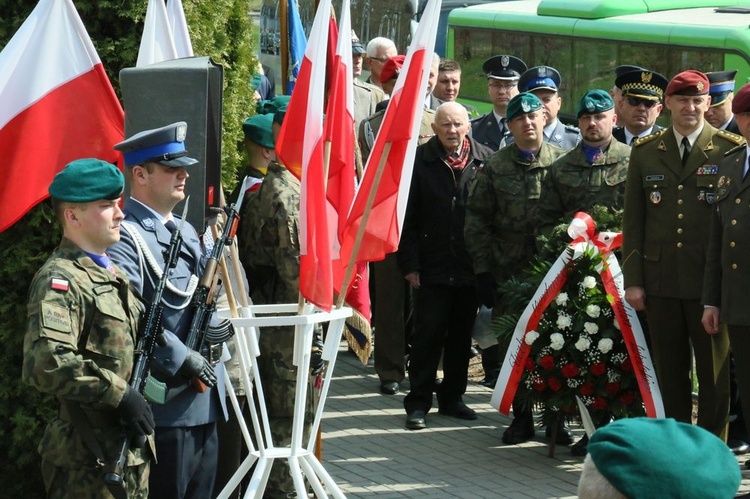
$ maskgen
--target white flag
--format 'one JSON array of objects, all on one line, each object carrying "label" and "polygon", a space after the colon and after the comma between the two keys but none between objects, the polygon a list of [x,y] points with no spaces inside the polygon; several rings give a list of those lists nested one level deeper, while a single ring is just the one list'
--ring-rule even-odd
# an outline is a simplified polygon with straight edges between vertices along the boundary
[{"label": "white flag", "polygon": [[174,42],[171,28],[168,20],[166,7],[163,0],[149,0],[139,52],[136,67],[140,67],[164,61],[178,58],[178,53]]},{"label": "white flag", "polygon": [[182,4],[182,0],[167,0],[167,15],[168,21],[172,29],[173,38],[178,58],[189,57],[194,55],[189,32]]}]

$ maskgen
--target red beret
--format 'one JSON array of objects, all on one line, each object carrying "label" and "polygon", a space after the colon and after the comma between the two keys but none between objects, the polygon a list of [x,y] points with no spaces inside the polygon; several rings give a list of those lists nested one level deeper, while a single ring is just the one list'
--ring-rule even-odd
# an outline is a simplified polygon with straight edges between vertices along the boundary
[{"label": "red beret", "polygon": [[750,83],[743,86],[736,94],[732,102],[732,113],[737,114],[742,113],[750,111]]},{"label": "red beret", "polygon": [[672,95],[676,94],[683,95],[705,95],[709,93],[710,84],[706,75],[700,71],[694,70],[688,70],[680,73],[671,79],[666,89],[665,95]]},{"label": "red beret", "polygon": [[396,79],[398,76],[405,59],[405,55],[398,55],[393,57],[388,58],[384,64],[380,76],[380,82],[384,83],[392,79]]}]

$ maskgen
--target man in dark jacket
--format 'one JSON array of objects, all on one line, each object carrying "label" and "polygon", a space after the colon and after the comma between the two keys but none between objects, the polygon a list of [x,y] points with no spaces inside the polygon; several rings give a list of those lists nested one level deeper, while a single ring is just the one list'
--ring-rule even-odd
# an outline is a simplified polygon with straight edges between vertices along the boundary
[{"label": "man in dark jacket", "polygon": [[464,243],[464,218],[469,189],[484,159],[493,152],[467,137],[470,125],[466,109],[454,102],[447,102],[438,107],[432,127],[436,135],[417,149],[411,188],[398,255],[399,266],[416,293],[415,306],[416,323],[410,358],[409,375],[411,390],[404,400],[407,429],[414,430],[426,428],[425,417],[432,404],[432,394],[440,355],[444,352],[443,362],[444,378],[437,391],[439,413],[467,420],[476,419],[476,413],[463,402],[462,397],[466,389],[471,340],[471,328],[475,318],[478,304],[473,267]]}]

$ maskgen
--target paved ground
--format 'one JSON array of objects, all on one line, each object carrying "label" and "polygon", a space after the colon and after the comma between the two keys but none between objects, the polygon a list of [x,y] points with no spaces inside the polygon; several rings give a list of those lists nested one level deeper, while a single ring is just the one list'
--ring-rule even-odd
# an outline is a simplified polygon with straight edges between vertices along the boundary
[{"label": "paved ground", "polygon": [[[380,395],[377,391],[379,384],[371,363],[365,367],[342,346],[336,365],[323,423],[323,465],[348,497],[385,499],[394,498],[560,498],[575,497],[583,459],[571,456],[567,447],[557,447],[554,458],[549,458],[543,432],[538,431],[536,440],[519,446],[506,446],[501,443],[500,436],[510,420],[496,412],[489,405],[491,390],[471,382],[464,400],[480,415],[476,421],[464,421],[429,412],[426,430],[410,431],[404,429],[403,393],[393,396]],[[750,492],[750,471],[743,472],[742,492]],[[574,428],[576,439],[582,434],[582,429]]]}]

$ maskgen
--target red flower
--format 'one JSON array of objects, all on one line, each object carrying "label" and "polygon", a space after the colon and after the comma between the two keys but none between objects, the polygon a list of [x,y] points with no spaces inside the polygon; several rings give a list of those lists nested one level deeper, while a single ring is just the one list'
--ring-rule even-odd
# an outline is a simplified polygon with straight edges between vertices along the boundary
[{"label": "red flower", "polygon": [[621,395],[619,399],[622,404],[626,406],[628,406],[632,404],[633,403],[635,399],[635,395],[633,391],[626,391]]},{"label": "red flower", "polygon": [[579,390],[581,394],[581,395],[588,396],[592,395],[594,392],[594,387],[593,383],[589,382],[587,382],[581,386]]},{"label": "red flower", "polygon": [[594,364],[590,366],[590,371],[593,375],[598,376],[605,374],[607,369],[605,364],[600,362]]},{"label": "red flower", "polygon": [[599,410],[603,410],[607,409],[607,403],[605,399],[601,397],[596,397],[594,401],[591,406],[594,409]]},{"label": "red flower", "polygon": [[620,390],[620,384],[615,382],[611,383],[607,383],[606,385],[606,389],[607,393],[612,395],[617,394]]},{"label": "red flower", "polygon": [[527,357],[525,363],[525,370],[529,371],[530,372],[534,371],[535,367],[535,365],[534,361],[531,357]]},{"label": "red flower", "polygon": [[546,370],[550,370],[554,369],[555,365],[555,363],[554,359],[551,355],[547,355],[543,357],[540,360],[539,364]]},{"label": "red flower", "polygon": [[579,368],[573,363],[569,363],[563,366],[561,370],[562,374],[565,378],[572,378],[578,375],[580,372]]},{"label": "red flower", "polygon": [[559,391],[562,387],[562,383],[561,382],[558,378],[554,377],[550,377],[548,380],[548,384],[551,390],[555,392]]},{"label": "red flower", "polygon": [[622,371],[628,373],[633,371],[633,366],[629,357],[621,364],[621,367]]},{"label": "red flower", "polygon": [[533,383],[533,387],[536,391],[541,392],[545,390],[546,386],[546,385],[543,380],[538,380],[534,382]]}]

